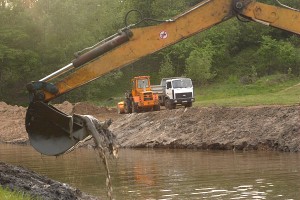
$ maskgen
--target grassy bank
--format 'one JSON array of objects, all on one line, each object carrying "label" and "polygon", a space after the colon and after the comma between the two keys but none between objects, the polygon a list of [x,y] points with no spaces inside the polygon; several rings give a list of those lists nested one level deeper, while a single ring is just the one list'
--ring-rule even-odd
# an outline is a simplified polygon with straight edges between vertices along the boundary
[{"label": "grassy bank", "polygon": [[196,100],[195,105],[200,106],[243,106],[266,105],[292,105],[300,103],[300,78],[290,77],[286,75],[273,75],[258,79],[255,83],[249,84],[241,84],[240,82],[236,81],[214,84],[208,86],[202,87],[195,87],[195,94]]},{"label": "grassy bank", "polygon": [[1,187],[0,188],[0,199],[3,200],[32,200],[33,198],[26,194],[24,194],[21,192],[10,191],[9,189],[5,189]]},{"label": "grassy bank", "polygon": [[[204,86],[194,86],[194,89],[196,101],[194,104],[196,106],[244,106],[267,105],[292,105],[300,103],[300,77],[290,77],[284,74],[275,75],[263,77],[255,81],[255,83],[249,84],[241,84],[239,80],[236,78],[232,80],[220,83],[215,83]],[[124,96],[125,95],[121,94],[123,96],[116,96],[111,98],[107,100],[97,101],[92,101],[90,102],[99,106],[116,107],[117,103],[118,102],[123,100]]]}]

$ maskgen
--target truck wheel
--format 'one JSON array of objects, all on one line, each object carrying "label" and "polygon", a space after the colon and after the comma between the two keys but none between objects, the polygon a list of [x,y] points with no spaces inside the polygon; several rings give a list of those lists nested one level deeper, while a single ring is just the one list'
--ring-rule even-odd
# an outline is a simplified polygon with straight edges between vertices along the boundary
[{"label": "truck wheel", "polygon": [[172,109],[174,109],[176,108],[176,104],[174,102],[172,105],[171,103]]},{"label": "truck wheel", "polygon": [[126,114],[132,113],[131,99],[130,101],[130,99],[126,99],[124,102],[124,109]]},{"label": "truck wheel", "polygon": [[158,104],[159,105],[154,105],[153,107],[153,111],[160,111],[160,105]]},{"label": "truck wheel", "polygon": [[136,104],[133,100],[132,102],[132,111],[133,113],[137,113],[139,111],[138,108],[137,102]]},{"label": "truck wheel", "polygon": [[192,102],[187,102],[189,103],[185,104],[185,107],[192,107]]},{"label": "truck wheel", "polygon": [[[165,107],[170,110],[175,108],[176,106],[176,105],[172,103],[170,99],[166,99],[165,102]],[[175,106],[174,107],[174,105],[175,105]]]}]

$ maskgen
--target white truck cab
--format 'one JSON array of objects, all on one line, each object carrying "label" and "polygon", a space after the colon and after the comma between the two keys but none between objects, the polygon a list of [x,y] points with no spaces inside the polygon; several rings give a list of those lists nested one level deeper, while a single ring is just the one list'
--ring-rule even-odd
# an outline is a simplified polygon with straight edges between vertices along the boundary
[{"label": "white truck cab", "polygon": [[153,91],[154,92],[158,93],[159,97],[160,104],[165,106],[165,107],[169,109],[173,109],[178,105],[182,105],[186,107],[191,107],[193,102],[195,101],[193,87],[192,80],[189,78],[177,77],[173,77],[171,78],[163,78],[160,85],[151,86]]}]

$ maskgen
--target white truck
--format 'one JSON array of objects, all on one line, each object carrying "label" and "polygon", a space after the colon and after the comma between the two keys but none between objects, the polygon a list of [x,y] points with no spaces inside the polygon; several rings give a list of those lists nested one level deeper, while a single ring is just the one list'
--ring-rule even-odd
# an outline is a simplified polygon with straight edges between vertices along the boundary
[{"label": "white truck", "polygon": [[160,85],[151,85],[151,90],[152,88],[153,93],[157,93],[159,97],[159,101],[161,106],[165,106],[168,109],[172,109],[176,108],[176,105],[182,105],[186,107],[191,107],[193,102],[195,101],[193,87],[192,81],[190,78],[176,77],[172,77],[170,78],[163,78]]}]

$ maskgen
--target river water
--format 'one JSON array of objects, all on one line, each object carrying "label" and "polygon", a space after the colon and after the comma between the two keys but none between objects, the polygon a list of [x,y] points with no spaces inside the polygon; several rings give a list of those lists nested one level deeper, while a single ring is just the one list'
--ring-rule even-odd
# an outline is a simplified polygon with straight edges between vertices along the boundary
[{"label": "river water", "polygon": [[[181,199],[262,199],[295,200],[300,199],[300,154],[275,152],[249,152],[215,151],[175,150],[135,150],[121,149],[118,159],[109,159],[109,166],[111,173],[115,199]],[[78,149],[66,155],[59,157],[49,157],[40,155],[30,146],[7,145],[0,144],[0,161],[23,166],[48,177],[68,184],[90,194],[106,198],[105,175],[105,169],[93,149]]]}]

